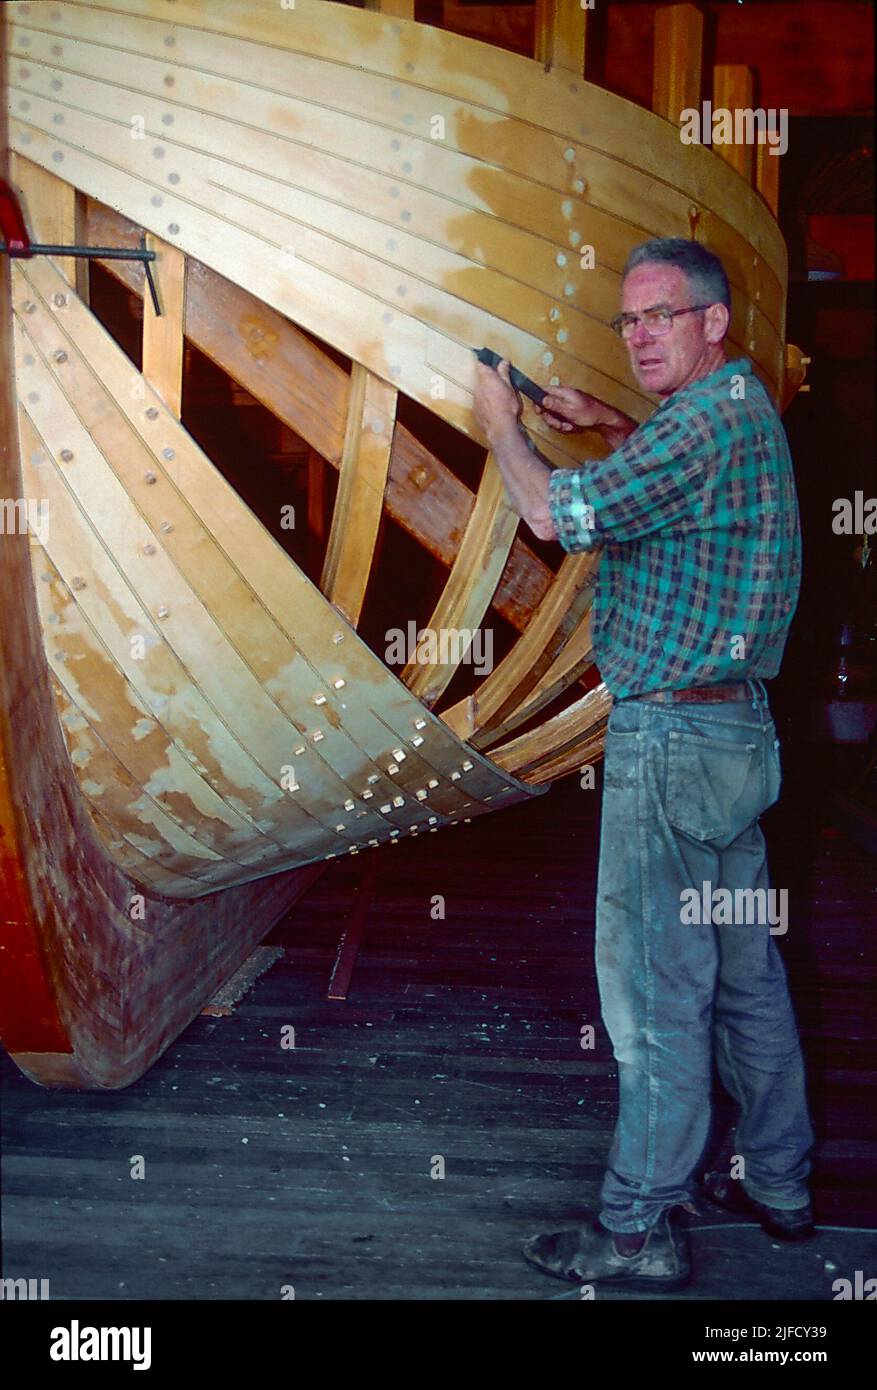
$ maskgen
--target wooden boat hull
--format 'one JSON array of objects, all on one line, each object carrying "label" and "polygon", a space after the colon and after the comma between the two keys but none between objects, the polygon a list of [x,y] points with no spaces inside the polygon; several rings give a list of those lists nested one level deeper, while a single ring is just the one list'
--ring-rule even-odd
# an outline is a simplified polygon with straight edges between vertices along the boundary
[{"label": "wooden boat hull", "polygon": [[[63,256],[4,263],[4,497],[42,504],[25,534],[3,540],[3,871],[13,908],[5,930],[4,1042],[21,1067],[44,1084],[123,1086],[142,1073],[330,859],[461,822],[529,797],[598,754],[610,702],[593,669],[588,616],[597,556],[566,556],[553,571],[521,538],[490,456],[474,493],[395,419],[400,393],[474,439],[472,346],[496,348],[537,380],[573,383],[644,419],[653,404],[629,382],[625,350],[608,328],[627,251],[648,236],[697,233],[723,256],[733,286],[731,350],[747,354],[778,402],[787,394],[784,243],[771,213],[749,184],[708,150],[683,146],[671,124],[567,73],[412,23],[312,0],[285,11],[274,3],[42,0],[16,6],[8,42],[10,168],[36,240],[152,247],[164,313],[157,319],[144,295],[142,372],[89,310],[85,277]],[[309,579],[225,479],[179,418],[183,340],[198,344],[340,472],[320,585]],[[461,657],[408,662],[398,674],[356,632],[385,510],[450,571],[429,630],[475,631],[495,609],[521,633],[513,651],[467,697],[436,713]],[[554,436],[532,418],[540,449],[560,467],[605,449],[595,436]],[[143,294],[143,269],[107,262],[130,287]],[[352,359],[348,375],[313,338]]]}]

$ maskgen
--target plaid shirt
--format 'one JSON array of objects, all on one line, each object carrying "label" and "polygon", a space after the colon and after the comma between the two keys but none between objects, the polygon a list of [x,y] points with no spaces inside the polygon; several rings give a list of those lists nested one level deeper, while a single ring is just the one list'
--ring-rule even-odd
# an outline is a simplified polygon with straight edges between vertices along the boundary
[{"label": "plaid shirt", "polygon": [[556,469],[549,478],[549,506],[558,538],[567,551],[576,552],[602,545],[594,605],[594,658],[614,699],[656,691],[776,676],[800,589],[801,543],[793,469],[784,430],[765,389],[746,359],[738,359],[670,395],[612,454],[574,469]]}]

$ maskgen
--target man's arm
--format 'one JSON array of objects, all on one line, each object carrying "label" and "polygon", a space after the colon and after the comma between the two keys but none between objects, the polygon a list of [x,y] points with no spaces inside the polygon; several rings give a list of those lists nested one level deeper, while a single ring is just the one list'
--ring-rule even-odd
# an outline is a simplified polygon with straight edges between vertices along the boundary
[{"label": "man's arm", "polygon": [[[503,361],[497,371],[480,363],[476,367],[477,380],[474,409],[502,475],[512,507],[540,540],[558,539],[550,510],[548,482],[552,469],[528,440],[520,425],[521,403],[509,380],[507,362]],[[595,398],[573,388],[555,387],[547,394],[540,412],[553,427],[567,431],[588,428],[600,432],[614,450],[637,426],[637,422]]]},{"label": "man's arm", "polygon": [[548,484],[551,468],[529,444],[517,421],[510,424],[499,423],[488,432],[488,444],[499,468],[513,509],[525,520],[536,537],[545,540],[557,539],[550,511]]}]

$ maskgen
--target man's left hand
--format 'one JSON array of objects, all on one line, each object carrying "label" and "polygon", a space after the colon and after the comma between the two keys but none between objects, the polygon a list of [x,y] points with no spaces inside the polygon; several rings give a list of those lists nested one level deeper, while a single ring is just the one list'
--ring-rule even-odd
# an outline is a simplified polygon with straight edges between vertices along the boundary
[{"label": "man's left hand", "polygon": [[522,410],[522,403],[509,378],[509,362],[504,358],[496,370],[482,363],[476,363],[476,383],[473,406],[477,422],[489,442],[512,426],[516,426]]}]

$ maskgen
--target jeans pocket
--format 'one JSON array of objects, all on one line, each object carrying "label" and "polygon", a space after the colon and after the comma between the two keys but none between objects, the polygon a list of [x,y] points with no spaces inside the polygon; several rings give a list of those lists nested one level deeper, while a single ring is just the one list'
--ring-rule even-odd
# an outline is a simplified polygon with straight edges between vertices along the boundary
[{"label": "jeans pocket", "polygon": [[736,822],[744,826],[760,811],[758,806],[748,804],[759,780],[758,744],[733,742],[701,737],[671,728],[668,732],[666,813],[671,826],[692,838],[703,841],[727,837]]}]

